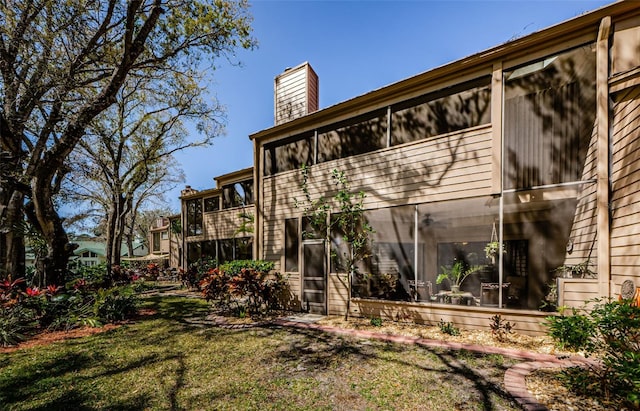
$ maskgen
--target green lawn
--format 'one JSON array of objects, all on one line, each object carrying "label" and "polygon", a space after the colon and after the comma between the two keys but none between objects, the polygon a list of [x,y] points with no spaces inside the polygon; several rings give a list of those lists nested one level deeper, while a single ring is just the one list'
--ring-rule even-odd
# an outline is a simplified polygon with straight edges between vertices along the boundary
[{"label": "green lawn", "polygon": [[228,329],[198,324],[197,318],[207,315],[209,308],[203,300],[176,297],[154,297],[145,301],[145,307],[159,310],[156,315],[105,333],[0,355],[0,410],[129,410],[133,409],[174,410],[504,410],[519,409],[504,390],[502,384],[505,369],[514,362],[500,356],[482,356],[467,352],[453,352],[336,336],[312,331],[269,327],[242,329]]}]

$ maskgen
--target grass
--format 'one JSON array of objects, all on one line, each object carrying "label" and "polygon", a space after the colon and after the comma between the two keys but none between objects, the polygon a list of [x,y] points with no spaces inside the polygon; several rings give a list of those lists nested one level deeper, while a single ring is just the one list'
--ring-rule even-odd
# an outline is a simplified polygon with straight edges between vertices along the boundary
[{"label": "grass", "polygon": [[104,333],[0,355],[0,410],[125,410],[135,409],[168,410],[404,410],[424,409],[435,410],[506,410],[519,409],[502,387],[504,372],[514,361],[500,356],[483,356],[468,352],[456,352],[349,338],[311,331],[265,327],[238,329],[219,328],[199,322],[210,310],[203,300],[175,297],[153,297],[146,300],[145,307],[156,309],[158,314]]}]

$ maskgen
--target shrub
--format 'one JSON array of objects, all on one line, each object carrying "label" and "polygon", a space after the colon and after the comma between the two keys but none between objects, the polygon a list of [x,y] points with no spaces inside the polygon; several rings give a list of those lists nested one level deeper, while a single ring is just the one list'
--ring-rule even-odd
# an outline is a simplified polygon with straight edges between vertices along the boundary
[{"label": "shrub", "polygon": [[209,301],[215,301],[220,306],[228,309],[233,305],[237,307],[245,307],[248,313],[254,315],[264,313],[279,308],[282,295],[286,289],[286,282],[280,273],[270,273],[274,266],[272,262],[248,260],[239,260],[224,264],[218,268],[209,269],[206,276],[199,283],[204,297]]},{"label": "shrub", "polygon": [[210,274],[212,270],[216,269],[218,264],[216,259],[204,258],[206,259],[199,259],[195,262],[189,265],[188,269],[186,271],[180,270],[180,279],[183,285],[190,289],[200,289],[200,282]]},{"label": "shrub", "polygon": [[18,344],[26,338],[24,334],[29,328],[30,323],[33,316],[29,310],[22,306],[17,304],[12,306],[0,307],[0,346],[4,347]]},{"label": "shrub", "polygon": [[444,334],[455,336],[460,335],[460,331],[459,328],[455,327],[453,323],[451,322],[445,322],[442,318],[438,324],[440,329]]},{"label": "shrub", "polygon": [[378,317],[372,317],[370,320],[370,324],[375,327],[380,327],[383,325],[383,321],[382,318]]},{"label": "shrub", "polygon": [[[574,310],[574,315],[569,317],[561,316],[547,318],[550,329],[549,333],[559,345],[579,347],[585,350],[588,355],[597,355],[601,360],[601,366],[588,369],[593,381],[597,381],[606,398],[619,398],[633,408],[640,408],[640,307],[634,306],[631,301],[608,301],[596,300],[594,308],[587,315],[579,315]],[[573,390],[585,389],[585,382],[590,380],[577,374],[566,378]]]},{"label": "shrub", "polygon": [[135,315],[137,311],[138,299],[134,294],[125,292],[125,288],[114,288],[106,290],[99,290],[94,306],[94,313],[97,318],[106,322],[110,322],[121,321]]},{"label": "shrub", "polygon": [[212,268],[200,282],[199,286],[203,295],[207,301],[218,300],[225,300],[226,303],[230,297],[229,288],[229,284],[231,277],[221,270],[217,268]]},{"label": "shrub", "polygon": [[595,331],[593,322],[587,316],[579,314],[577,310],[573,307],[571,315],[567,316],[563,315],[546,317],[545,325],[549,328],[548,333],[553,339],[558,347],[562,349],[567,349],[575,351],[579,351],[585,349]]},{"label": "shrub", "polygon": [[512,333],[512,329],[515,328],[516,323],[512,323],[503,320],[500,314],[497,314],[491,317],[490,328],[493,336],[499,341],[505,341],[508,335]]},{"label": "shrub", "polygon": [[231,276],[238,275],[244,269],[254,270],[260,272],[268,273],[274,269],[274,263],[272,262],[261,260],[234,260],[221,265],[219,269]]}]

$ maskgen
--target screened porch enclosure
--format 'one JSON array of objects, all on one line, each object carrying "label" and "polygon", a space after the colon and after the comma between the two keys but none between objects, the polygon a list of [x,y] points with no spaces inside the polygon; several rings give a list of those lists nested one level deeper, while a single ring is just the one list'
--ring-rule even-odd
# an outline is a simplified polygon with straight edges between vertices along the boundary
[{"label": "screened porch enclosure", "polygon": [[[589,264],[595,242],[576,238],[576,226],[585,221],[594,189],[595,61],[595,49],[592,43],[504,71],[503,99],[502,188],[496,195],[418,204],[367,211],[366,218],[375,231],[372,236],[370,257],[360,265],[354,279],[353,297],[477,306],[492,306],[536,310],[543,307],[559,273],[569,260]],[[573,250],[573,243],[581,241],[581,250]]]},{"label": "screened porch enclosure", "polygon": [[[506,194],[502,197],[483,197],[374,210],[366,213],[367,221],[375,231],[371,236],[370,256],[358,265],[358,270],[353,279],[353,297],[400,301],[411,301],[450,304],[453,297],[460,297],[457,303],[473,306],[493,306],[534,310],[539,309],[557,274],[557,269],[565,263],[567,246],[578,204],[576,189],[540,190],[523,194]],[[459,296],[451,291],[454,279],[437,280],[439,275],[450,270],[456,263],[460,263],[463,271],[471,272],[461,281]],[[332,255],[340,255],[342,242],[334,237]],[[332,264],[332,271],[343,271],[340,264]],[[500,218],[501,200],[503,212]]]}]

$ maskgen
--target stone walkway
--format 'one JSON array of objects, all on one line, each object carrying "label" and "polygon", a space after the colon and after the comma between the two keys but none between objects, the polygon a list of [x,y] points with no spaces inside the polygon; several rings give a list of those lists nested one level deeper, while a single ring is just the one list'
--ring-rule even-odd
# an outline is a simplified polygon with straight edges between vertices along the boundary
[{"label": "stone walkway", "polygon": [[280,326],[314,330],[341,335],[346,335],[358,338],[374,339],[389,342],[407,344],[414,344],[426,347],[434,347],[452,350],[464,350],[486,354],[496,354],[515,359],[527,361],[513,366],[506,371],[504,378],[505,388],[526,411],[540,411],[547,410],[546,406],[537,402],[536,398],[527,390],[525,378],[530,373],[538,369],[547,368],[585,366],[594,363],[590,360],[577,356],[566,358],[560,358],[554,355],[504,348],[427,339],[416,337],[384,334],[371,331],[347,329],[316,324],[313,319],[303,315],[298,317],[294,316],[275,320],[270,323]]}]

